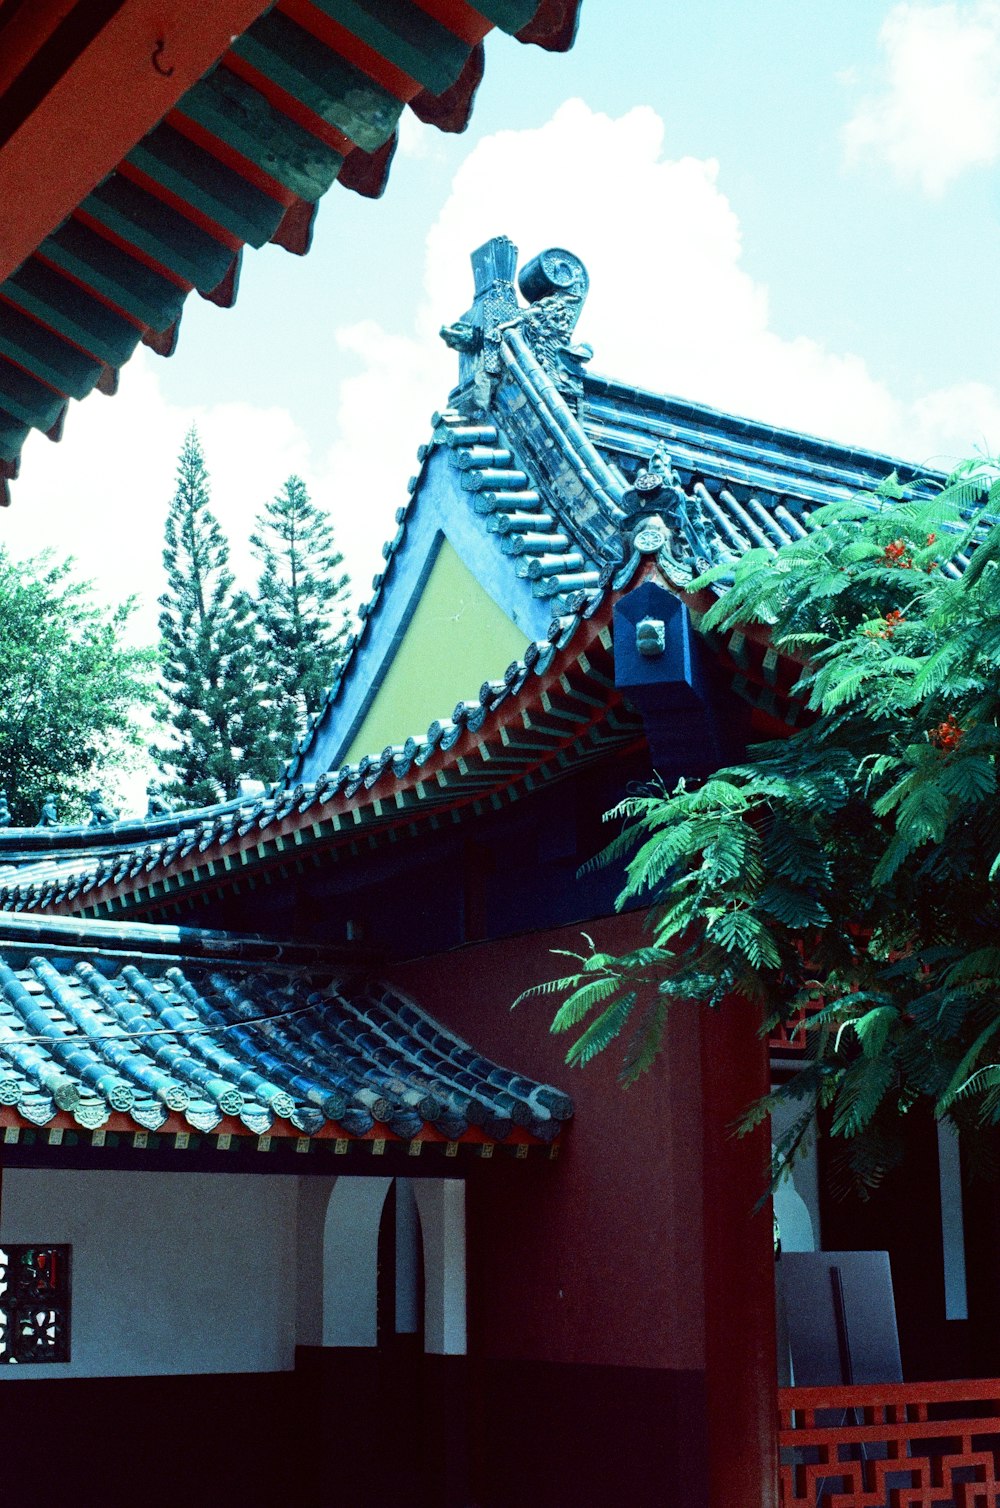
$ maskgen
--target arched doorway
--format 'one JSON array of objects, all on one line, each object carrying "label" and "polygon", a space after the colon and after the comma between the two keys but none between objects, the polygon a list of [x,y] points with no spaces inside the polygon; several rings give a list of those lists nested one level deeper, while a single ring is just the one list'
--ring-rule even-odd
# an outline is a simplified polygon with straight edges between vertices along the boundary
[{"label": "arched doorway", "polygon": [[414,1508],[466,1508],[467,1453],[464,1388],[455,1380],[466,1351],[465,1194],[462,1180],[341,1176],[331,1188],[322,1227],[322,1351],[311,1363],[322,1374],[310,1411],[321,1433],[321,1508],[365,1508],[403,1497]]}]

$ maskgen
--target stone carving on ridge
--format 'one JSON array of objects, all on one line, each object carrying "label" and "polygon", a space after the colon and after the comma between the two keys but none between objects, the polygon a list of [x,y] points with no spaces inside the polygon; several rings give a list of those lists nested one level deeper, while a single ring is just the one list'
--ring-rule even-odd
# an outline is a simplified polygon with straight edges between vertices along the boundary
[{"label": "stone carving on ridge", "polygon": [[98,827],[110,826],[118,820],[119,813],[105,801],[100,790],[96,788],[88,792],[85,799],[90,814],[87,826]]},{"label": "stone carving on ridge", "polygon": [[146,818],[151,819],[172,814],[174,810],[174,804],[164,795],[162,785],[157,779],[150,779],[146,786],[147,804]]},{"label": "stone carving on ridge", "polygon": [[501,371],[500,347],[505,331],[520,329],[530,349],[574,409],[582,393],[582,365],[593,355],[590,346],[573,343],[572,337],[590,282],[581,259],[561,248],[548,248],[524,266],[517,280],[528,307],[519,304],[514,284],[518,251],[509,238],[502,236],[490,240],[471,254],[475,289],[473,305],[461,319],[442,328],[441,335],[447,345],[459,353],[459,396],[469,395],[474,411],[487,411]]},{"label": "stone carving on ridge", "polygon": [[57,803],[57,797],[55,793],[47,793],[44,798],[36,825],[40,827],[53,827],[61,825],[58,818]]},{"label": "stone carving on ridge", "polygon": [[515,321],[538,360],[553,379],[557,388],[575,410],[582,395],[582,367],[593,354],[590,345],[573,343],[572,338],[589,286],[589,277],[583,263],[571,253],[560,248],[553,248],[542,252],[522,269],[517,285],[530,304]]},{"label": "stone carving on ridge", "polygon": [[628,516],[624,527],[631,555],[654,555],[668,580],[675,586],[684,586],[719,560],[715,531],[697,497],[686,492],[667,452],[658,446],[637,473],[632,486],[623,496],[623,506]]},{"label": "stone carving on ridge", "polygon": [[500,351],[501,330],[517,317],[519,307],[513,280],[517,262],[517,248],[509,238],[502,236],[488,241],[471,254],[475,290],[472,306],[458,322],[441,327],[441,336],[447,345],[459,353],[459,387],[470,392],[474,409],[486,411],[489,407],[492,392],[501,370]]}]

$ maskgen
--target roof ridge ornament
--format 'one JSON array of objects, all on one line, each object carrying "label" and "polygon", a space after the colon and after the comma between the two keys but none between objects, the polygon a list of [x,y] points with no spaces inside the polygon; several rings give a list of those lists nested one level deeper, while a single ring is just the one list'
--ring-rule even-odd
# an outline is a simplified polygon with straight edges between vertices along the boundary
[{"label": "roof ridge ornament", "polygon": [[582,393],[582,365],[593,355],[590,345],[573,343],[572,335],[589,287],[589,275],[580,258],[560,247],[545,249],[523,267],[516,283],[528,306],[520,305],[514,283],[518,250],[507,236],[496,236],[471,253],[475,290],[472,306],[460,320],[441,328],[441,338],[460,354],[457,406],[486,412],[501,372],[500,346],[505,332],[520,329],[532,352],[574,409]]},{"label": "roof ridge ornament", "polygon": [[631,488],[624,494],[622,505],[627,515],[623,528],[626,556],[655,556],[666,578],[675,586],[684,586],[716,562],[718,552],[713,548],[714,532],[695,493],[687,492],[668,452],[659,444],[636,474]]}]

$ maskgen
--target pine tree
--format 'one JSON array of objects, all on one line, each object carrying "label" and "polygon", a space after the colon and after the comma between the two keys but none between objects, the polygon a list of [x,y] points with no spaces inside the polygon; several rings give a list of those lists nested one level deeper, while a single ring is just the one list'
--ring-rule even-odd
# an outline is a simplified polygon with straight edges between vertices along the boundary
[{"label": "pine tree", "polygon": [[349,627],[347,599],[350,578],[343,570],[343,557],[336,547],[329,516],[311,502],[304,481],[291,475],[278,495],[259,514],[251,544],[262,565],[254,608],[262,639],[268,684],[274,697],[279,758],[304,730],[308,719],[318,710],[344,656]]},{"label": "pine tree", "polygon": [[194,806],[237,794],[240,776],[269,779],[272,773],[269,751],[270,712],[262,694],[251,605],[245,593],[236,591],[225,537],[209,506],[209,479],[197,430],[193,426],[186,435],[178,461],[175,492],[167,517],[163,558],[168,588],[160,598],[161,678],[169,702],[163,718],[173,733],[173,743],[154,752],[175,773],[175,793]]}]

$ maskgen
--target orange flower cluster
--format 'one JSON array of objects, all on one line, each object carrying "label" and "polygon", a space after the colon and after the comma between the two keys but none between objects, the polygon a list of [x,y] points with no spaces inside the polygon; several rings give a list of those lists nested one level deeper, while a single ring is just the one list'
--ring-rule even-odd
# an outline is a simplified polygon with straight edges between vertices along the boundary
[{"label": "orange flower cluster", "polygon": [[897,566],[904,569],[912,569],[912,559],[909,552],[909,545],[901,538],[892,541],[884,547],[883,558],[885,564]]},{"label": "orange flower cluster", "polygon": [[883,625],[882,629],[865,629],[864,634],[869,637],[884,639],[891,639],[896,629],[906,621],[900,610],[894,609],[886,613],[882,621]]},{"label": "orange flower cluster", "polygon": [[934,747],[946,752],[953,750],[958,747],[965,731],[958,723],[953,715],[949,714],[945,720],[929,730],[928,735],[929,740]]},{"label": "orange flower cluster", "polygon": [[[913,561],[908,542],[901,538],[897,538],[885,546],[883,552],[883,564],[891,566],[895,566],[902,569],[913,569]],[[924,569],[929,573],[938,567],[939,562],[935,560],[928,563]],[[932,532],[926,536],[926,546],[932,545],[936,539],[936,534]]]}]

